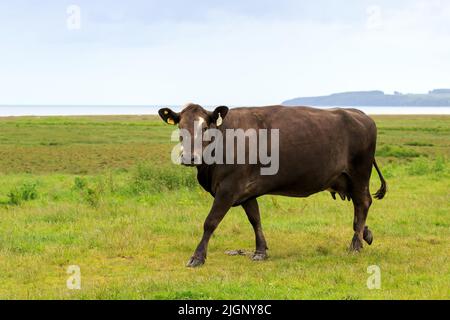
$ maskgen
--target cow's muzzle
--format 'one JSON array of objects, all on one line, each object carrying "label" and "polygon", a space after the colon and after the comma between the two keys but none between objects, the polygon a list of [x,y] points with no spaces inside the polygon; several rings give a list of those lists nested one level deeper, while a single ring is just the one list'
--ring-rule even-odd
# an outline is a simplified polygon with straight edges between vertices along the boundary
[{"label": "cow's muzzle", "polygon": [[189,157],[182,156],[181,163],[182,165],[190,167],[197,166],[201,165],[202,164],[201,157],[197,155],[192,155],[189,159]]}]

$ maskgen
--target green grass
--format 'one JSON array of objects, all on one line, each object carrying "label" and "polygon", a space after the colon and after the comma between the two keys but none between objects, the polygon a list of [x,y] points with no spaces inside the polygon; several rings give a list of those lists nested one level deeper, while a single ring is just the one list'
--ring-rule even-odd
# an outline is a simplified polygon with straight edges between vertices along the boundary
[{"label": "green grass", "polygon": [[[211,204],[211,197],[197,185],[194,169],[175,166],[170,163],[170,134],[172,129],[154,117],[112,116],[108,117],[29,117],[0,119],[0,298],[7,299],[331,299],[448,299],[450,284],[450,193],[450,117],[430,116],[391,116],[375,117],[379,130],[378,161],[390,188],[386,199],[374,202],[367,221],[374,234],[374,244],[356,255],[346,252],[352,236],[353,207],[349,202],[333,201],[329,194],[324,193],[305,199],[264,196],[260,201],[264,229],[269,247],[269,260],[256,264],[245,257],[229,257],[223,253],[230,249],[254,250],[253,231],[241,208],[231,209],[211,240],[207,262],[203,268],[191,270],[184,266],[201,237],[202,225]],[[68,265],[80,265],[82,290],[69,290],[66,286]],[[366,285],[369,265],[378,265],[381,269],[381,290],[369,290]],[[379,188],[379,180],[374,173],[371,188],[373,192]]]},{"label": "green grass", "polygon": [[377,149],[377,157],[386,157],[407,158],[412,158],[419,157],[425,154],[422,154],[410,148],[407,148],[400,146],[384,145]]},{"label": "green grass", "polygon": [[424,147],[433,147],[434,145],[430,143],[421,142],[417,142],[416,141],[412,142],[408,142],[404,144],[407,146]]}]

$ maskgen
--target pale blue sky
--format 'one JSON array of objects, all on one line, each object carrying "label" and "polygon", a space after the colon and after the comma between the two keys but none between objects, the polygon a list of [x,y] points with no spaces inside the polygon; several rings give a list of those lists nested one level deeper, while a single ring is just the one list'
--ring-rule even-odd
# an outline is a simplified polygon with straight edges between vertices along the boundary
[{"label": "pale blue sky", "polygon": [[[131,0],[127,1],[86,0],[66,2],[62,1],[0,1],[0,104],[182,104],[191,100],[206,105],[260,105],[277,103],[293,97],[327,94],[340,91],[381,89],[385,91],[422,92],[435,88],[450,87],[450,0],[399,0],[395,1],[339,0],[304,1],[300,0],[156,1]],[[67,7],[73,4],[81,8],[81,30],[69,30],[66,25],[68,17]]]}]

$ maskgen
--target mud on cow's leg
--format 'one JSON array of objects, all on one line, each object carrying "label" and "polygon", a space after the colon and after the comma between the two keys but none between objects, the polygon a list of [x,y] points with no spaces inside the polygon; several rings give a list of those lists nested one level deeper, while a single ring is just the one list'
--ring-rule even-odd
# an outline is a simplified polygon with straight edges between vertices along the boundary
[{"label": "mud on cow's leg", "polygon": [[207,254],[207,249],[209,241],[213,233],[233,204],[233,199],[231,194],[225,193],[217,193],[213,205],[204,223],[204,230],[202,238],[193,255],[188,262],[186,267],[197,267],[203,265],[205,262]]},{"label": "mud on cow's leg", "polygon": [[354,214],[354,222],[353,224],[354,234],[349,250],[359,252],[363,247],[363,239],[370,245],[372,243],[373,239],[372,233],[366,225],[366,221],[369,209],[371,205],[372,199],[368,187],[365,187],[362,192],[356,192],[353,194]]},{"label": "mud on cow's leg", "polygon": [[256,245],[256,249],[255,253],[251,256],[253,261],[259,261],[267,259],[267,255],[266,250],[268,249],[264,235],[262,230],[260,214],[258,203],[256,199],[251,199],[253,200],[249,200],[242,205],[253,228],[255,233]]}]

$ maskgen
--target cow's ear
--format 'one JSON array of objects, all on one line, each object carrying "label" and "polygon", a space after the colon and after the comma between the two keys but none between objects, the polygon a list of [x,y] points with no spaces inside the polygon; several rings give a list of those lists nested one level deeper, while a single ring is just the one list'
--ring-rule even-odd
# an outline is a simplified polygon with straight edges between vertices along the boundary
[{"label": "cow's ear", "polygon": [[229,108],[225,106],[219,106],[212,112],[211,117],[211,123],[217,124],[215,125],[219,128],[222,124],[223,120],[226,116],[229,110]]},{"label": "cow's ear", "polygon": [[158,111],[158,112],[163,121],[171,125],[175,125],[179,123],[180,119],[180,114],[175,112],[168,108],[163,108]]}]

